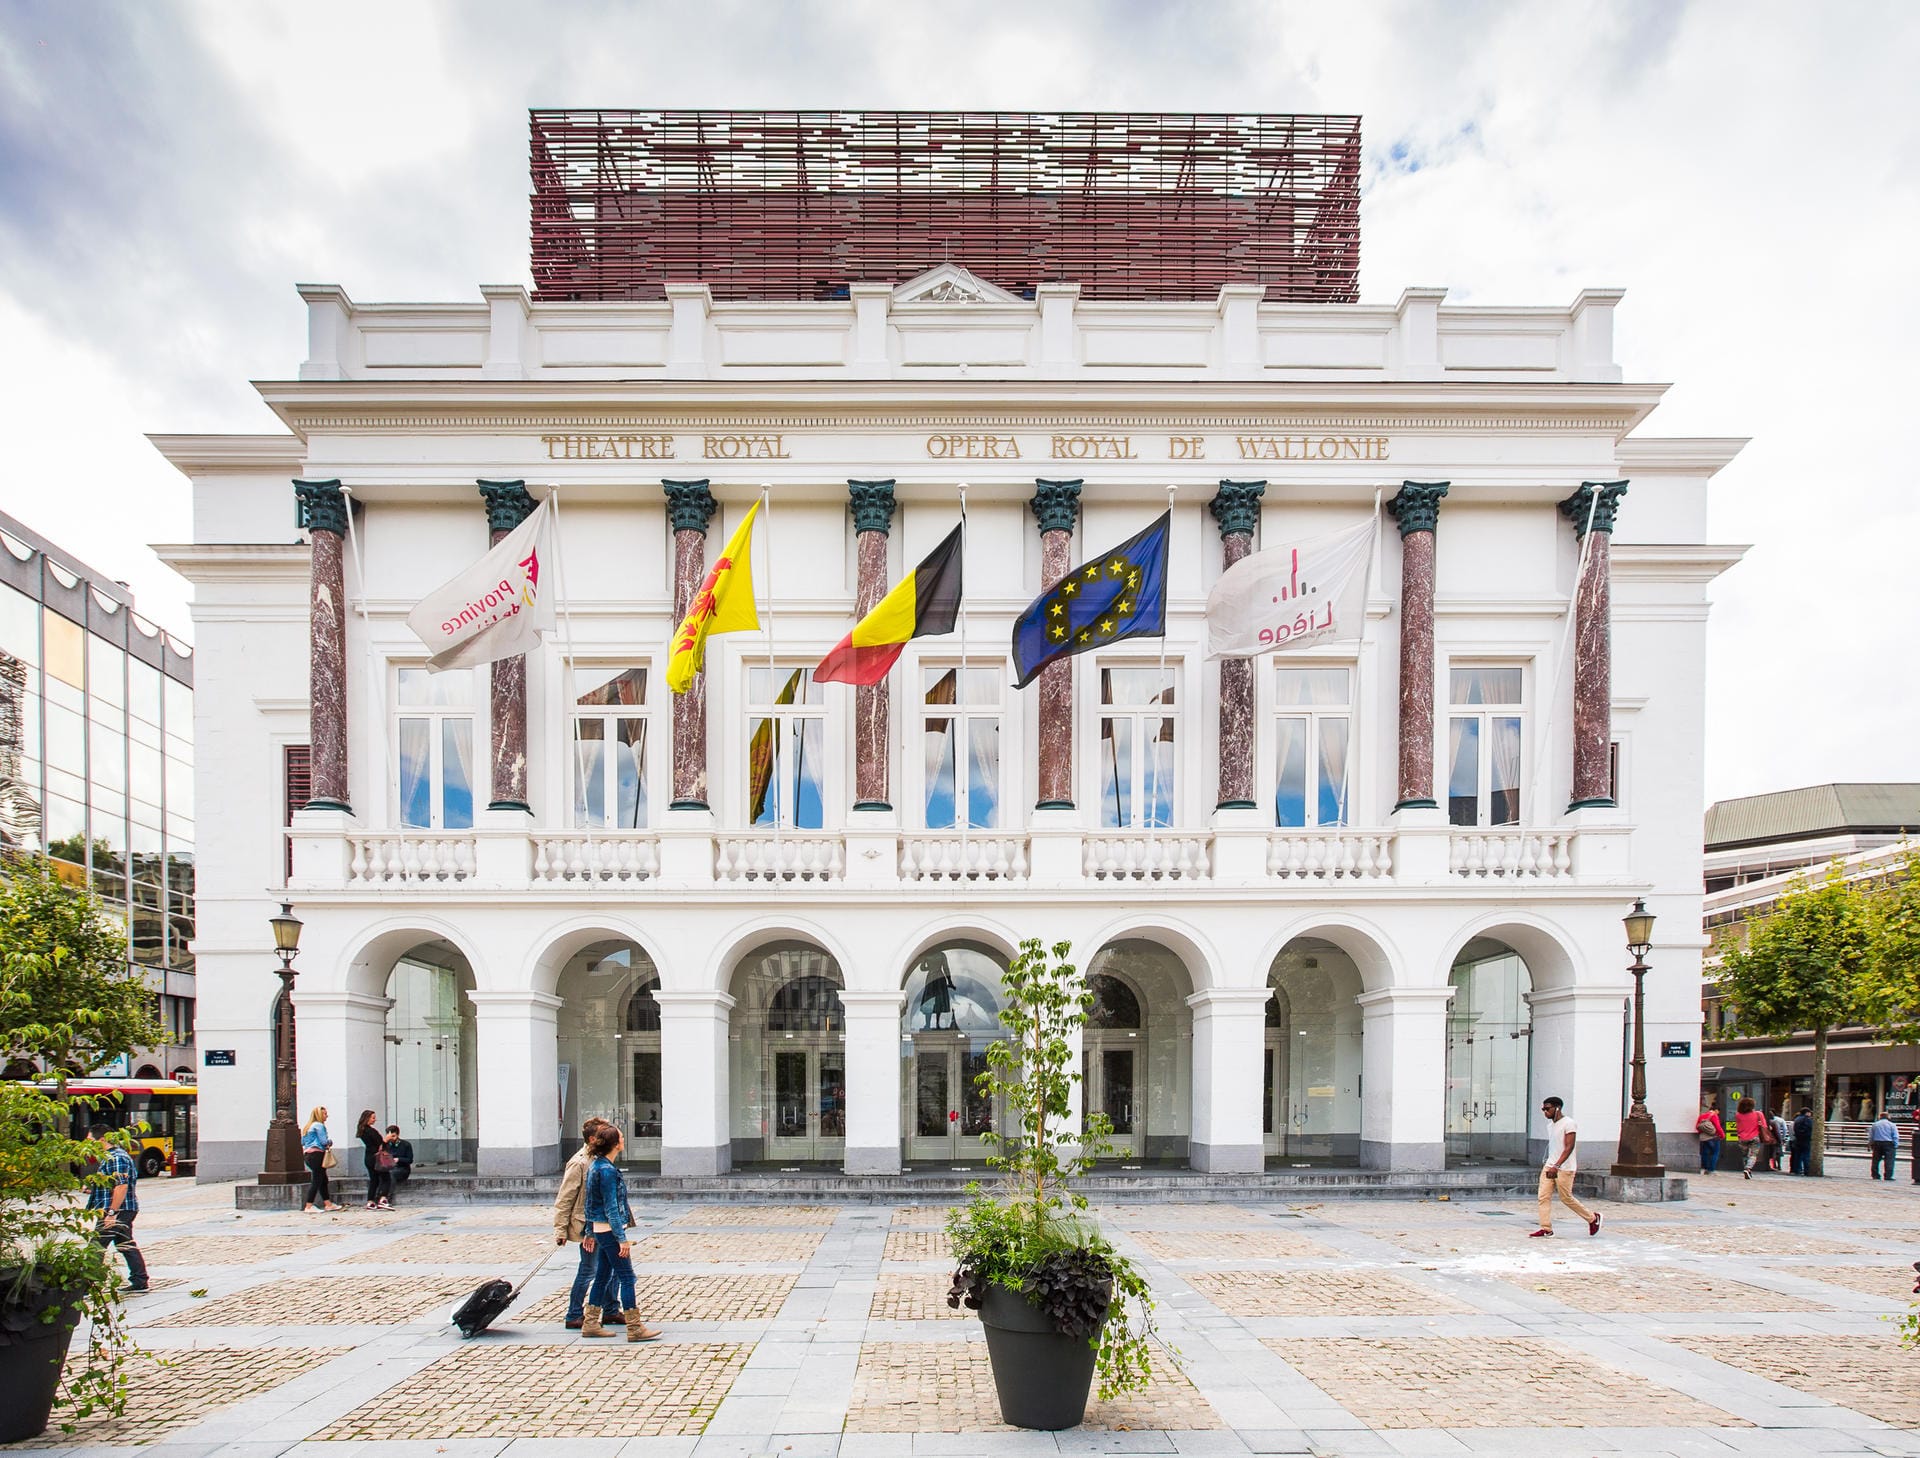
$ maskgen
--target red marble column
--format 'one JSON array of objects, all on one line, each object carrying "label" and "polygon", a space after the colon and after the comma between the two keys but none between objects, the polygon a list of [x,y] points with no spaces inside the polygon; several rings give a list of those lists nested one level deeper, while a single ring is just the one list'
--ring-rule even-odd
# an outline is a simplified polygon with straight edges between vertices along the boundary
[{"label": "red marble column", "polygon": [[1559,507],[1574,524],[1577,538],[1586,542],[1585,566],[1575,587],[1572,790],[1569,809],[1612,806],[1611,748],[1610,540],[1620,500],[1629,485],[1626,481],[1585,483]]},{"label": "red marble column", "polygon": [[[706,573],[705,552],[707,528],[717,507],[706,479],[662,482],[674,537],[673,625],[683,618]],[[671,810],[708,810],[707,791],[705,681],[703,672],[696,674],[686,694],[673,695]]]},{"label": "red marble column", "polygon": [[[888,536],[895,505],[893,480],[849,481],[849,492],[856,533],[858,568],[855,617],[864,617],[888,591]],[[855,810],[889,810],[889,760],[890,684],[884,680],[877,684],[856,686],[854,724],[855,758]]]},{"label": "red marble column", "polygon": [[348,505],[338,480],[294,480],[298,524],[309,532],[311,547],[310,613],[310,741],[312,795],[305,808],[349,811],[349,736],[345,629],[344,548]]},{"label": "red marble column", "polygon": [[[1036,809],[1073,809],[1073,660],[1069,658],[1050,664],[1037,679],[1038,742]],[[1056,584],[1072,566],[1072,533],[1077,520],[1081,480],[1038,480],[1031,506],[1039,526],[1042,546],[1041,583],[1042,592]]]},{"label": "red marble column", "polygon": [[[490,743],[491,787],[490,810],[510,810],[532,813],[527,791],[528,777],[526,656],[516,655],[490,664]],[[487,509],[491,543],[496,545],[524,522],[537,505],[521,480],[481,480],[476,484]]]},{"label": "red marble column", "polygon": [[1402,537],[1402,580],[1400,610],[1398,789],[1396,809],[1435,809],[1434,743],[1436,683],[1434,641],[1435,544],[1439,501],[1447,494],[1448,482],[1407,482],[1388,506],[1398,522]]},{"label": "red marble column", "polygon": [[[1251,658],[1227,658],[1220,661],[1218,743],[1219,769],[1217,809],[1256,809],[1254,752],[1256,743],[1254,665]],[[1230,568],[1252,552],[1252,535],[1257,526],[1265,481],[1222,481],[1210,507],[1222,536],[1223,567]]]}]

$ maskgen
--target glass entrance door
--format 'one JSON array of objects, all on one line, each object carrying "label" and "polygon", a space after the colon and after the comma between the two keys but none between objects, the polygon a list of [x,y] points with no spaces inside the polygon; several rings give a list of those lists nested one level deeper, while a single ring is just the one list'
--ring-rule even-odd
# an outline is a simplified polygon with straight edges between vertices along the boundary
[{"label": "glass entrance door", "polygon": [[1278,1157],[1286,1152],[1289,1112],[1287,1065],[1288,1047],[1284,1032],[1277,1033],[1269,1031],[1263,1061],[1263,1133],[1265,1153],[1268,1157]]},{"label": "glass entrance door", "polygon": [[836,1038],[834,1046],[788,1046],[775,1049],[769,1063],[769,1107],[768,1152],[773,1159],[812,1161],[837,1161],[843,1157],[845,1141],[845,1055]]},{"label": "glass entrance door", "polygon": [[627,1131],[625,1160],[629,1161],[652,1162],[660,1159],[662,1128],[662,1071],[658,1035],[633,1040],[640,1046],[631,1046],[629,1099],[630,1125]]},{"label": "glass entrance door", "polygon": [[1144,1147],[1144,1111],[1139,1102],[1137,1044],[1123,1034],[1116,1041],[1090,1031],[1083,1052],[1083,1086],[1084,1108],[1087,1113],[1106,1113],[1112,1127],[1111,1142],[1120,1155],[1139,1158]]},{"label": "glass entrance door", "polygon": [[1527,1057],[1530,1028],[1521,1023],[1449,1019],[1447,1052],[1448,1090],[1446,1145],[1448,1159],[1525,1163],[1528,1124]]},{"label": "glass entrance door", "polygon": [[977,1087],[977,1078],[987,1070],[986,1051],[973,1049],[966,1038],[919,1035],[915,1039],[908,1096],[911,1122],[907,1158],[917,1160],[977,1163],[990,1151],[982,1136],[994,1130],[994,1100]]}]

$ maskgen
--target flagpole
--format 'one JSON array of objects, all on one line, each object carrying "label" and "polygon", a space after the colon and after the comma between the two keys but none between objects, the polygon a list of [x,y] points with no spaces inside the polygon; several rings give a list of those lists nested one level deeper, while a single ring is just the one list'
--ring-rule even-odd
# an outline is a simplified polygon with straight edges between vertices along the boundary
[{"label": "flagpole", "polygon": [[1592,527],[1600,496],[1597,490],[1591,493],[1586,529],[1582,535],[1560,648],[1555,661],[1551,687],[1543,708],[1540,733],[1535,736],[1535,755],[1534,770],[1536,823],[1543,823],[1540,798],[1546,791],[1548,778],[1541,766],[1541,747],[1551,745],[1550,735],[1570,642],[1576,625],[1578,597],[1591,546]]},{"label": "flagpole", "polygon": [[[1153,865],[1152,849],[1156,842],[1159,778],[1159,750],[1156,745],[1153,756],[1148,814],[1148,830],[1149,852],[1147,860],[1149,872]],[[1163,583],[1163,607],[1158,669],[1156,682],[1160,685],[1157,702],[1164,701],[1167,695],[1165,676],[1167,649],[1167,618],[1171,608],[1171,582]],[[1172,512],[1174,505],[1176,488],[1173,483],[1168,483],[1166,490],[1169,521],[1168,540],[1168,556],[1171,561]]]},{"label": "flagpole", "polygon": [[[965,565],[967,536],[966,481],[958,482],[961,536],[960,561],[962,588],[959,607],[960,670],[956,678],[954,727],[955,731],[955,794],[961,841],[960,878],[965,880],[969,871],[968,859],[972,790],[970,725],[964,714],[965,692],[965,677],[968,670],[967,649],[967,612],[965,582]],[[964,808],[959,804],[960,772],[964,764],[968,789]]]},{"label": "flagpole", "polygon": [[1365,700],[1362,690],[1368,607],[1377,562],[1381,520],[1382,492],[1376,488],[1373,517],[1373,537],[1369,547],[1361,597],[1359,632],[1357,636],[1349,740],[1344,757],[1340,803],[1340,828],[1351,828],[1355,818],[1349,800],[1354,759],[1361,751],[1360,731]]},{"label": "flagpole", "polygon": [[359,592],[359,606],[366,652],[367,675],[372,687],[372,697],[379,707],[379,734],[380,756],[386,766],[381,779],[393,792],[386,804],[397,802],[397,768],[387,750],[386,736],[389,712],[384,674],[380,673],[375,661],[368,606],[367,582],[362,552],[354,525],[352,488],[342,485],[341,492],[347,499],[347,531],[354,560]]},{"label": "flagpole", "polygon": [[775,863],[779,868],[782,837],[781,818],[787,807],[781,761],[783,748],[782,739],[783,726],[773,709],[777,697],[774,682],[777,676],[774,631],[775,620],[771,579],[772,565],[770,484],[763,481],[761,499],[765,566],[762,573],[767,584],[765,596],[769,704],[768,708],[770,761],[769,772],[774,794],[774,816],[773,827],[776,852]]},{"label": "flagpole", "polygon": [[[564,649],[561,689],[563,704],[563,732],[567,737],[566,757],[567,761],[565,795],[570,806],[573,794],[572,776],[578,771],[577,753],[572,740],[574,728],[576,658],[572,630],[570,596],[566,591],[558,483],[548,482],[548,500],[553,516],[553,544],[555,560],[555,596],[561,616]],[[584,814],[585,828],[590,847],[587,859],[590,867],[598,868],[591,845],[595,828],[592,814]],[[603,796],[608,744],[601,740]],[[583,811],[591,804],[583,791],[582,798]]]}]

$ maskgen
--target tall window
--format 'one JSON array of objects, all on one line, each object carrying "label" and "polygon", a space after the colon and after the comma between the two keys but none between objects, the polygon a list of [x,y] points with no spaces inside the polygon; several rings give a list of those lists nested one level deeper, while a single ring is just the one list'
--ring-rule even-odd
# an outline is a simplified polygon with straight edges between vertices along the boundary
[{"label": "tall window", "polygon": [[1524,739],[1523,669],[1516,665],[1453,666],[1449,671],[1448,786],[1450,824],[1461,826],[1518,824],[1520,817],[1522,750]]},{"label": "tall window", "polygon": [[1001,794],[1002,669],[974,667],[922,667],[922,740],[924,748],[924,823],[929,830],[958,828],[963,806],[968,828],[998,829]]},{"label": "tall window", "polygon": [[748,736],[747,754],[748,820],[752,825],[779,825],[800,829],[820,829],[824,823],[826,762],[824,688],[814,682],[812,668],[759,666],[747,668]]},{"label": "tall window", "polygon": [[1275,684],[1277,773],[1275,799],[1276,824],[1283,827],[1337,826],[1349,824],[1348,756],[1351,719],[1351,670],[1347,667],[1282,667],[1277,668]]},{"label": "tall window", "polygon": [[647,704],[648,669],[608,667],[576,670],[573,716],[573,825],[638,830],[648,825]]},{"label": "tall window", "polygon": [[1099,750],[1102,825],[1110,827],[1166,827],[1172,824],[1176,762],[1175,665],[1163,670],[1152,666],[1101,668],[1101,720]]},{"label": "tall window", "polygon": [[474,673],[470,668],[430,674],[425,668],[398,668],[396,735],[401,826],[410,828],[463,829],[473,826],[475,767]]}]

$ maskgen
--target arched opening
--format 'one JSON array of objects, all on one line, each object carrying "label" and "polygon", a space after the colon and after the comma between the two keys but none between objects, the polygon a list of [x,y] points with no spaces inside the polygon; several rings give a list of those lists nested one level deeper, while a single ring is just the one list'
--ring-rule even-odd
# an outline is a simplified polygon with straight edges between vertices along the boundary
[{"label": "arched opening", "polygon": [[1284,1165],[1307,1163],[1357,1164],[1361,1127],[1362,1015],[1355,1000],[1362,991],[1362,975],[1351,957],[1334,943],[1313,937],[1298,937],[1289,942],[1273,960],[1267,981],[1272,993],[1267,1005],[1263,1074],[1263,1134],[1267,1160]]},{"label": "arched opening", "polygon": [[158,1067],[150,1063],[140,1065],[135,1071],[133,1076],[137,1079],[148,1080],[160,1080],[162,1076]]},{"label": "arched opening", "polygon": [[1001,1113],[998,1102],[978,1088],[978,1078],[987,1071],[987,1053],[991,1044],[1007,1037],[1000,1023],[1006,963],[998,954],[977,943],[953,940],[934,947],[919,957],[906,977],[901,1029],[903,1158],[908,1161],[979,1164],[991,1150],[984,1137],[998,1129]]},{"label": "arched opening", "polygon": [[844,1013],[839,994],[845,982],[835,959],[821,948],[806,943],[784,942],[761,948],[737,965],[729,989],[736,1002],[730,1017],[729,1060],[733,1156],[736,1164],[768,1161],[787,1165],[842,1162],[845,1148],[846,1075]]},{"label": "arched opening", "polygon": [[1527,1139],[1531,1102],[1531,1015],[1527,1000],[1532,990],[1532,975],[1524,958],[1505,942],[1478,936],[1468,942],[1455,959],[1448,979],[1454,991],[1447,1014],[1446,1159],[1449,1166],[1471,1163],[1524,1163],[1527,1159]]},{"label": "arched opening", "polygon": [[387,1109],[381,1122],[397,1123],[415,1150],[415,1168],[471,1172],[477,1161],[479,1133],[477,1111],[478,1072],[474,1006],[470,996],[476,982],[465,957],[445,939],[417,943],[396,960],[386,980]]},{"label": "arched opening", "polygon": [[568,1156],[579,1147],[581,1124],[593,1115],[611,1121],[626,1134],[626,1162],[651,1163],[659,1161],[663,1111],[660,1009],[654,995],[659,985],[658,971],[646,951],[628,940],[608,939],[585,946],[571,956],[558,973],[557,992],[564,1002],[557,1016],[557,1055],[561,1105],[561,1147]]},{"label": "arched opening", "polygon": [[1105,1114],[1112,1125],[1111,1143],[1123,1163],[1185,1163],[1190,1132],[1191,1014],[1186,1001],[1193,988],[1182,959],[1165,947],[1142,938],[1109,942],[1090,962],[1086,979],[1094,996],[1082,1036],[1082,1115]]}]

